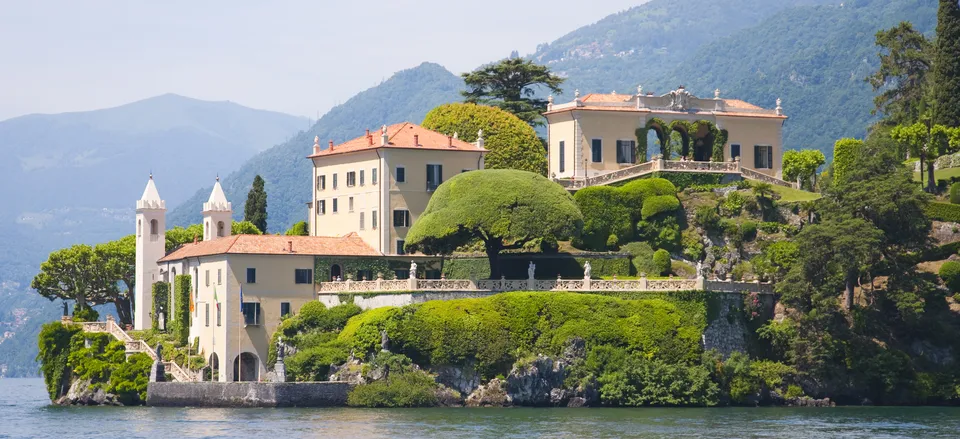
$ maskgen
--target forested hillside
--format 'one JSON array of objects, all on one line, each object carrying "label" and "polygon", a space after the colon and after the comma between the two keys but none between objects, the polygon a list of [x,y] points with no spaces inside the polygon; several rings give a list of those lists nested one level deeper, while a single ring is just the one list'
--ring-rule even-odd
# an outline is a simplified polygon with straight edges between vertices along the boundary
[{"label": "forested hillside", "polygon": [[[340,142],[361,136],[366,128],[375,129],[383,125],[405,121],[420,122],[427,111],[440,104],[458,99],[462,81],[441,66],[433,63],[424,63],[417,67],[399,72],[383,83],[359,94],[328,112],[310,129],[285,142],[255,156],[238,170],[220,179],[228,198],[233,204],[236,218],[241,218],[246,195],[255,176],[259,174],[265,179],[268,198],[268,232],[274,233],[286,230],[294,222],[306,220],[306,203],[310,197],[310,161],[304,158],[311,153],[315,135],[320,137],[323,149],[329,140]],[[168,225],[185,225],[200,222],[202,204],[209,195],[212,185],[200,190],[168,215]]]}]

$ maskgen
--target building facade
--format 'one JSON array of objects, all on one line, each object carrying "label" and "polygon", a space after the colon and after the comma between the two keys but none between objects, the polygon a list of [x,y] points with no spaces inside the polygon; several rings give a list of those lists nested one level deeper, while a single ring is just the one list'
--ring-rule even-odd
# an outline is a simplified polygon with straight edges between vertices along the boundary
[{"label": "building facade", "polygon": [[442,182],[459,173],[483,169],[486,151],[483,147],[482,134],[476,144],[467,142],[409,123],[381,127],[380,134],[373,134],[368,130],[364,136],[336,145],[330,142],[328,148],[322,150],[316,138],[313,154],[309,156],[313,165],[313,197],[310,206],[310,233],[314,236],[342,236],[349,233],[355,233],[375,250],[385,255],[404,255],[403,247],[407,231],[425,209],[433,192]]},{"label": "building facade", "polygon": [[[581,98],[576,91],[574,101],[563,104],[554,104],[551,97],[545,116],[548,122],[549,176],[559,179],[578,179],[596,176],[637,165],[660,153],[658,135],[670,136],[675,130],[680,133],[685,146],[664,159],[683,159],[693,161],[729,161],[739,159],[742,166],[776,178],[781,178],[782,130],[786,118],[778,100],[776,109],[769,110],[739,100],[721,99],[719,90],[715,91],[713,99],[697,98],[682,87],[660,96],[638,90],[637,94],[589,94]],[[646,157],[636,146],[646,142]],[[724,142],[716,141],[722,131],[726,138]]]}]

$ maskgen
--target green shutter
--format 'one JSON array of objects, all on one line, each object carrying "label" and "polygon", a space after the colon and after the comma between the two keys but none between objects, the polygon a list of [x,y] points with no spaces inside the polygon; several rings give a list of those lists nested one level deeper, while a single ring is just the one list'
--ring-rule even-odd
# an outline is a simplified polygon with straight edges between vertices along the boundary
[{"label": "green shutter", "polygon": [[759,145],[755,145],[754,150],[754,168],[759,168],[761,163],[761,148]]}]

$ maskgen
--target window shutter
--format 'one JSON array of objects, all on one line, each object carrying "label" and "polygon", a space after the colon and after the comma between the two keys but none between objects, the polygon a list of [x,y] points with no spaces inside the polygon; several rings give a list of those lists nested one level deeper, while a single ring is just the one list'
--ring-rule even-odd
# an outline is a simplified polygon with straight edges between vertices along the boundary
[{"label": "window shutter", "polygon": [[625,159],[623,152],[623,148],[622,144],[623,142],[617,139],[616,144],[616,155],[617,163],[624,163]]},{"label": "window shutter", "polygon": [[772,146],[770,146],[766,148],[767,152],[767,158],[766,167],[772,169],[773,157]]},{"label": "window shutter", "polygon": [[761,166],[762,151],[760,146],[759,145],[755,145],[754,150],[754,168],[760,168]]}]

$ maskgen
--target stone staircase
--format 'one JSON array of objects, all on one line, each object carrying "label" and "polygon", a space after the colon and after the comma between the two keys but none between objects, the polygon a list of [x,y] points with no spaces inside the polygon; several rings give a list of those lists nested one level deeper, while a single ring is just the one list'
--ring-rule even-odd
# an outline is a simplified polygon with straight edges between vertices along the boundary
[{"label": "stone staircase", "polygon": [[[152,359],[156,361],[160,360],[157,355],[155,350],[142,340],[134,339],[121,328],[115,321],[112,316],[108,316],[105,322],[79,322],[84,332],[101,333],[108,333],[118,340],[123,341],[125,345],[125,350],[128,355],[136,353],[145,353]],[[164,367],[173,377],[175,381],[182,382],[194,382],[199,381],[196,375],[185,370],[173,361],[163,361]]]},{"label": "stone staircase", "polygon": [[574,179],[553,179],[567,190],[575,191],[587,187],[613,184],[651,174],[655,172],[681,172],[729,174],[734,175],[738,174],[743,178],[756,181],[760,181],[784,187],[797,188],[797,184],[784,181],[749,168],[742,167],[739,161],[731,162],[708,162],[653,160],[618,170],[590,177]]}]

